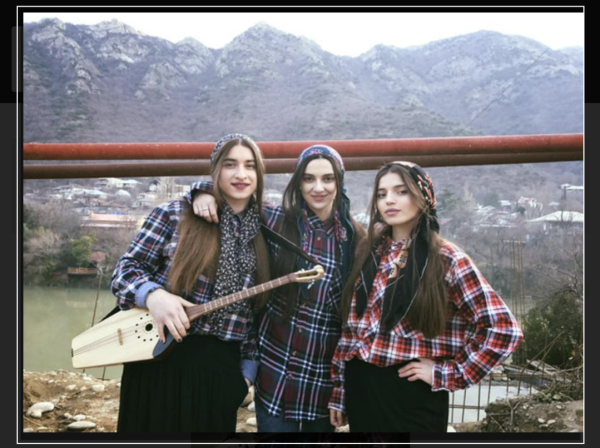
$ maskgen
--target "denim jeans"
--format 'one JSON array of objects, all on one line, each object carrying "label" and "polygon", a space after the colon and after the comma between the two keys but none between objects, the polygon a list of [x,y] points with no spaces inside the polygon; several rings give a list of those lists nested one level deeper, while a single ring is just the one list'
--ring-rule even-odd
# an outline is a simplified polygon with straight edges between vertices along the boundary
[{"label": "denim jeans", "polygon": [[257,431],[262,433],[265,432],[279,433],[290,432],[335,432],[335,427],[330,424],[329,416],[323,418],[319,418],[315,420],[303,420],[299,421],[291,420],[286,420],[283,415],[275,416],[271,415],[259,399],[255,397],[255,408],[257,423]]}]

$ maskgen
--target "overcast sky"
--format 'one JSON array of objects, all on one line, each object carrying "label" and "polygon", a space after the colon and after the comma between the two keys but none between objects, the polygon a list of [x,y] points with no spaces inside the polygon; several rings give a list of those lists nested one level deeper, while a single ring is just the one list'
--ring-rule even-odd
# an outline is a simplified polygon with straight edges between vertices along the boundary
[{"label": "overcast sky", "polygon": [[97,12],[89,13],[23,13],[24,23],[35,22],[47,17],[55,17],[64,22],[89,25],[116,19],[145,34],[163,38],[175,43],[187,37],[193,37],[208,48],[220,49],[257,22],[264,22],[280,30],[294,35],[307,37],[315,42],[324,50],[337,55],[358,56],[378,44],[389,45],[402,48],[483,30],[497,31],[504,34],[528,37],[554,49],[584,45],[584,13],[564,13],[472,12],[466,13],[394,12],[390,13],[364,12],[359,13],[343,12],[320,13],[316,12],[272,13],[259,11],[248,13],[229,12],[225,13],[204,12],[186,13],[154,13],[150,12],[120,13]]}]

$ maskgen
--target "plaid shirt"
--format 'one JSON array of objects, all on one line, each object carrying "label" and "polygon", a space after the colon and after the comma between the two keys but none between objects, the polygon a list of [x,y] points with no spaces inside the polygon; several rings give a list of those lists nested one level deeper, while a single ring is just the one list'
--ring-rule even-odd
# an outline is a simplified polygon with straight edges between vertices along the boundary
[{"label": "plaid shirt", "polygon": [[[342,285],[340,270],[340,248],[335,237],[334,226],[331,221],[326,225],[309,210],[307,232],[308,254],[318,260],[325,272],[324,276],[308,289],[308,297],[301,293],[298,304],[287,319],[282,317],[288,297],[283,296],[276,290],[267,306],[259,327],[258,348],[260,361],[255,392],[272,415],[283,415],[288,420],[312,420],[330,415],[327,406],[333,387],[330,375],[332,357],[341,333],[341,322],[338,316]],[[283,218],[282,207],[271,208],[265,207],[266,225],[273,229]],[[276,244],[271,243],[274,255],[281,250]]]},{"label": "plaid shirt", "polygon": [[[332,221],[324,223],[308,209],[307,235],[303,235],[303,246],[308,248],[307,253],[319,261],[325,272],[323,277],[308,289],[308,297],[301,295],[298,305],[287,318],[282,318],[287,300],[277,289],[273,290],[271,299],[262,311],[262,318],[257,318],[251,334],[257,333],[254,359],[259,359],[255,393],[271,414],[277,416],[283,414],[286,419],[297,420],[311,420],[329,416],[328,403],[333,390],[331,378],[331,361],[341,333],[341,322],[338,314],[342,288],[341,262],[342,245],[335,235],[335,227]],[[266,204],[263,208],[265,223],[271,229],[277,228],[284,219],[283,207]],[[196,193],[213,193],[212,182],[203,181],[192,184],[186,199],[190,202]],[[281,248],[276,243],[269,241],[270,250],[275,260]]]},{"label": "plaid shirt", "polygon": [[348,323],[344,326],[341,338],[335,352],[332,365],[332,376],[335,388],[328,407],[344,412],[344,374],[345,362],[355,357],[364,361],[381,367],[385,367],[419,357],[434,359],[432,391],[443,390],[452,391],[466,388],[477,383],[516,349],[524,336],[515,318],[502,300],[491,287],[468,256],[457,247],[449,243],[443,245],[440,252],[446,266],[445,282],[450,303],[449,318],[444,333],[434,338],[427,338],[419,331],[413,328],[405,317],[388,334],[379,333],[382,304],[386,285],[395,259],[402,248],[402,242],[395,243],[389,239],[380,263],[368,301],[366,310],[360,319],[356,314],[356,301],[352,302]]},{"label": "plaid shirt", "polygon": [[[136,306],[145,306],[145,300],[148,293],[158,288],[169,290],[167,281],[169,270],[172,264],[179,235],[178,231],[179,217],[184,205],[183,200],[174,200],[158,206],[149,214],[137,235],[130,245],[127,251],[118,261],[112,277],[111,288],[117,299],[121,309],[129,309]],[[209,315],[202,316],[192,322],[187,334],[213,335],[225,341],[242,341],[241,354],[243,359],[252,359],[254,344],[248,337],[254,318],[253,311],[248,311],[239,315],[229,314],[220,328],[211,328],[208,322]],[[200,276],[192,295],[185,298],[196,305],[208,302],[212,299],[213,286],[205,276]],[[249,278],[245,281],[247,286],[251,286],[253,279]]]}]

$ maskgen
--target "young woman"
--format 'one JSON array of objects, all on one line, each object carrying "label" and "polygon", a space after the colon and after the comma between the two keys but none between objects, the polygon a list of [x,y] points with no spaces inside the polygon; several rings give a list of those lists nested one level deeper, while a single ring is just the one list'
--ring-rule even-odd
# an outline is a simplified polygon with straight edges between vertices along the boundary
[{"label": "young woman", "polygon": [[138,234],[118,262],[113,275],[111,286],[121,309],[136,307],[148,308],[157,326],[160,340],[164,343],[167,329],[178,343],[162,360],[125,364],[122,375],[120,405],[117,432],[235,432],[237,410],[254,381],[252,345],[249,332],[254,320],[255,308],[267,300],[266,295],[234,303],[190,322],[184,308],[207,302],[269,280],[268,248],[260,232],[264,166],[259,148],[251,138],[240,134],[233,134],[222,138],[215,146],[211,158],[211,175],[214,182],[220,220],[218,227],[196,217],[186,200],[174,200],[157,206],[147,218]]},{"label": "young woman", "polygon": [[[264,206],[265,224],[296,244],[318,261],[325,271],[324,277],[311,286],[307,284],[293,284],[275,290],[258,324],[257,357],[259,361],[255,389],[256,418],[259,432],[332,432],[336,429],[331,425],[327,405],[333,389],[330,374],[332,356],[341,332],[339,310],[342,288],[350,270],[356,241],[364,235],[364,230],[350,217],[350,204],[344,188],[344,165],[341,157],[332,147],[316,144],[304,150],[298,158],[293,175],[284,193],[281,206]],[[269,241],[272,257],[272,276],[276,277],[311,267],[304,259]],[[215,220],[211,196],[204,194],[195,196],[194,209],[197,214],[209,220]],[[192,187],[192,194],[211,191],[209,185],[197,184]]]},{"label": "young woman", "polygon": [[357,259],[344,290],[342,302],[343,332],[333,358],[332,375],[335,388],[329,405],[332,425],[342,425],[345,412],[352,432],[446,432],[448,422],[449,392],[465,388],[477,383],[516,349],[523,336],[519,325],[501,298],[496,294],[471,260],[460,248],[440,238],[433,185],[428,175],[417,165],[407,162],[386,163],[377,173],[370,208],[370,221],[367,237],[359,247]]}]

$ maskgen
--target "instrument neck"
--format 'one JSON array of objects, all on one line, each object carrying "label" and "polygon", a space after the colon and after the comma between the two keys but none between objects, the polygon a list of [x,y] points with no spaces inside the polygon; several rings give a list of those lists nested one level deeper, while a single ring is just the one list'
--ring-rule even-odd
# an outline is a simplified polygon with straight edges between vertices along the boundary
[{"label": "instrument neck", "polygon": [[216,310],[256,295],[292,282],[292,274],[287,275],[279,278],[226,296],[224,296],[206,303],[190,307],[185,308],[189,320],[191,321],[196,319],[203,315],[208,314]]}]

